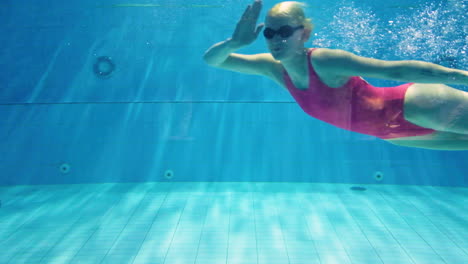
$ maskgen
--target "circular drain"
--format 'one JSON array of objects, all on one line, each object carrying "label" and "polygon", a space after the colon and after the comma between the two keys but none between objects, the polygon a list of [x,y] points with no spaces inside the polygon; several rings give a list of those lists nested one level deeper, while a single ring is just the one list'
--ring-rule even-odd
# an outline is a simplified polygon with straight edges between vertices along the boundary
[{"label": "circular drain", "polygon": [[71,169],[69,164],[64,163],[64,164],[61,165],[60,168],[61,173],[66,174],[70,172],[70,168]]},{"label": "circular drain", "polygon": [[170,170],[166,170],[164,175],[166,179],[172,179],[174,175],[173,171]]},{"label": "circular drain", "polygon": [[114,63],[111,58],[112,57],[105,56],[101,56],[96,59],[96,61],[93,66],[93,71],[96,76],[100,78],[109,78],[114,71],[116,67]]},{"label": "circular drain", "polygon": [[384,177],[383,173],[379,171],[376,171],[374,174],[374,179],[377,181],[382,181]]}]

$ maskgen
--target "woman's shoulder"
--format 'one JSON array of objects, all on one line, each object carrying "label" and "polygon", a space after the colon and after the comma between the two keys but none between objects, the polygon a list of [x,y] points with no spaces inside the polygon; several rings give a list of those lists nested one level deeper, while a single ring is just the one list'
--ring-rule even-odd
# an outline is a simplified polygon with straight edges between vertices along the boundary
[{"label": "woman's shoulder", "polygon": [[311,60],[314,59],[314,61],[319,62],[325,61],[336,58],[344,56],[345,56],[350,53],[349,52],[339,49],[319,48],[311,48],[312,51],[311,56]]},{"label": "woman's shoulder", "polygon": [[314,67],[314,68],[318,68],[323,71],[330,71],[333,73],[337,67],[339,68],[345,64],[346,64],[353,60],[357,56],[350,52],[343,50],[339,49],[319,48],[315,48],[312,53],[310,57],[310,61]]},{"label": "woman's shoulder", "polygon": [[340,87],[347,82],[348,78],[349,77],[340,75],[338,71],[334,67],[334,62],[338,58],[346,55],[346,51],[341,50],[337,49],[319,48],[313,48],[310,58],[310,62],[315,72],[324,83],[331,87],[335,88]]}]

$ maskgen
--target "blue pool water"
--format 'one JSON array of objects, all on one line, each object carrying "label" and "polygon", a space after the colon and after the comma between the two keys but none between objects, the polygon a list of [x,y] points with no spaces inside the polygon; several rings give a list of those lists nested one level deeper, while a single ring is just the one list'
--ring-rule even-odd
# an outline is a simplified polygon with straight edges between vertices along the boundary
[{"label": "blue pool water", "polygon": [[[468,263],[468,216],[466,212],[468,179],[468,151],[440,151],[400,147],[372,137],[342,130],[307,116],[284,89],[266,78],[221,70],[206,65],[202,56],[211,45],[230,37],[240,16],[250,1],[169,0],[165,1],[48,1],[4,0],[0,5],[0,220],[0,263],[289,263],[445,263]],[[468,4],[466,0],[335,1],[311,1],[306,11],[316,27],[308,46],[344,49],[360,55],[389,60],[417,59],[468,70]],[[253,54],[267,51],[264,39],[260,38],[238,53]],[[391,86],[399,83],[365,78],[375,86]],[[278,2],[266,0],[261,15],[262,21],[267,10]],[[467,86],[453,86],[467,92]]]},{"label": "blue pool water", "polygon": [[[27,1],[6,1],[0,6],[2,26],[0,60],[4,66],[0,74],[0,112],[2,116],[0,130],[0,185],[167,181],[165,171],[173,171],[172,181],[261,181],[359,183],[375,183],[374,173],[382,173],[384,177],[379,183],[457,186],[467,186],[466,152],[449,152],[398,147],[372,137],[339,129],[305,115],[288,93],[272,81],[256,76],[243,75],[210,67],[201,58],[210,45],[230,37],[239,16],[249,2],[223,1],[206,3],[193,1],[155,1],[146,3],[110,1],[79,1],[65,4],[59,1],[31,4]],[[390,3],[338,1],[323,3],[311,3],[306,11],[317,27],[308,45],[345,49],[361,55],[385,59],[420,59],[462,69],[467,69],[467,46],[466,1],[398,1]],[[264,38],[260,38],[250,46],[239,51],[243,53],[266,52]],[[395,82],[368,79],[373,85],[384,86],[399,84]],[[265,0],[261,19],[275,2]],[[68,165],[66,173],[60,168]]]}]

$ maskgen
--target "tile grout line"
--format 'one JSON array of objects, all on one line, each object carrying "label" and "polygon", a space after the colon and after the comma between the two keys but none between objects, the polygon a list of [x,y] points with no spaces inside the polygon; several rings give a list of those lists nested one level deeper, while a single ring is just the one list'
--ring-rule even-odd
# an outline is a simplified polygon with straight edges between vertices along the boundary
[{"label": "tile grout line", "polygon": [[[27,218],[12,232],[7,236],[4,241],[8,240],[11,237],[16,233],[27,223],[32,220],[33,217],[37,218],[38,214],[40,216],[41,214],[39,213],[44,206],[44,209],[46,205],[43,204],[38,207],[32,210],[33,211],[27,214]],[[49,198],[46,199],[50,199],[51,194],[50,196],[49,194]],[[42,193],[42,190],[41,191]],[[36,193],[35,194],[36,196]]]},{"label": "tile grout line", "polygon": [[[169,192],[165,192],[165,194],[163,200],[159,206],[158,210],[155,214],[151,223],[148,228],[148,230],[143,238],[143,239],[131,262],[132,264],[134,263],[136,258],[139,254],[141,249],[144,244],[149,233],[150,233],[151,229],[159,214],[159,210],[166,200]],[[155,185],[159,185],[161,184],[157,184]],[[169,183],[172,184],[174,183]]]},{"label": "tile grout line", "polygon": [[[299,202],[301,210],[301,214],[303,217],[306,223],[306,227],[309,235],[312,237],[312,232],[308,224],[307,218],[304,213],[305,209],[304,202],[303,203],[304,198],[299,198]],[[318,250],[316,244],[314,240],[311,240],[314,247],[314,249],[317,254],[318,259],[321,264],[323,263]]]},{"label": "tile grout line", "polygon": [[[181,211],[180,214],[179,218],[172,236],[171,241],[168,248],[166,253],[162,264],[164,264],[166,263],[166,259],[172,246],[172,244],[174,240],[174,238],[177,232],[178,226],[179,228],[180,221],[182,217],[184,211],[186,207],[188,201],[188,197],[185,197],[185,201],[184,206]],[[171,190],[171,194],[172,192],[174,190]]]},{"label": "tile grout line", "polygon": [[[88,238],[82,245],[75,253],[73,257],[71,258],[70,263],[73,263],[78,254],[92,238],[95,233],[99,230],[99,226],[93,229],[95,230],[90,234]],[[113,201],[113,203],[107,210],[99,219],[102,219],[106,217],[106,215],[110,214],[112,209],[122,200],[122,197],[119,197]],[[103,193],[98,193],[101,194]]]},{"label": "tile grout line", "polygon": [[[346,253],[346,255],[350,263],[353,263],[353,261],[350,256],[348,251],[344,245],[343,241],[339,235],[338,234],[334,224],[330,219],[327,212],[325,211],[324,211],[326,219],[328,220],[328,222],[333,229],[334,232],[339,241],[341,246]],[[323,202],[323,197],[319,194],[317,194],[317,196],[319,199],[319,200]],[[320,209],[321,211],[324,209]]]},{"label": "tile grout line", "polygon": [[[61,239],[56,241],[55,245],[50,248],[46,254],[44,254],[44,255],[39,262],[40,263],[42,263],[44,259],[45,258],[46,258],[50,251],[51,251],[58,245],[62,242],[62,240],[68,233],[69,232],[65,232]],[[69,225],[69,226],[68,230],[74,230],[73,228],[80,220],[82,216],[80,215],[78,215],[73,223]],[[94,190],[92,195],[87,199],[85,203],[90,200],[96,197],[100,193],[96,193],[96,190]],[[83,212],[86,208],[86,207],[84,208],[80,208],[79,212],[80,211]],[[85,191],[83,190],[78,193],[77,194],[77,195]],[[75,210],[74,213],[76,212]]]},{"label": "tile grout line", "polygon": [[288,264],[292,263],[291,262],[289,255],[288,248],[284,234],[283,230],[283,226],[281,222],[280,215],[278,209],[278,198],[276,194],[276,193],[273,192],[272,195],[275,202],[274,208],[275,208],[276,213],[276,217],[278,220],[279,224],[281,228],[281,233],[283,240],[283,244],[286,251],[286,255],[288,259]]},{"label": "tile grout line", "polygon": [[416,264],[415,260],[411,257],[411,256],[396,237],[394,236],[393,232],[391,232],[390,228],[386,225],[384,221],[380,218],[378,213],[374,210],[373,206],[369,206],[369,201],[368,203],[367,199],[364,199],[364,202],[367,203],[368,206],[375,216],[385,228],[399,246],[405,253],[407,257],[411,260],[413,264]]},{"label": "tile grout line", "polygon": [[429,246],[436,255],[445,263],[447,262],[434,250],[434,249],[421,235],[421,234],[414,229],[408,222],[405,217],[402,216],[399,211],[398,211],[393,207],[385,196],[387,196],[384,194],[379,192],[379,195],[381,195],[383,199],[389,206],[391,208],[399,215],[401,219],[406,222],[406,224],[410,227],[413,232],[417,234],[424,243]]},{"label": "tile grout line", "polygon": [[[430,217],[429,217],[423,212],[413,203],[412,199],[408,199],[408,202],[418,211],[425,217],[427,221],[428,221],[443,234],[455,245],[463,252],[466,254],[464,255],[468,255],[468,253],[464,248],[460,246],[453,240],[452,236],[448,234],[448,233],[441,229],[440,230],[440,225],[433,222]],[[427,195],[425,195],[426,198],[434,201],[434,200],[433,196]],[[442,193],[442,195],[446,195],[444,194]]]},{"label": "tile grout line", "polygon": [[343,202],[342,195],[338,194],[337,195],[338,198],[341,202],[341,206],[351,217],[354,222],[354,223],[359,229],[361,233],[372,248],[377,257],[379,258],[382,264],[384,264],[384,262],[379,254],[375,248],[375,246],[371,242],[368,237],[366,233],[363,230],[363,229],[359,223],[355,218],[348,208],[348,207],[343,204]]},{"label": "tile grout line", "polygon": [[232,193],[229,193],[229,206],[230,204],[229,213],[228,222],[228,226],[227,233],[228,231],[227,240],[226,257],[226,263],[224,264],[228,264],[229,254],[230,237],[231,223],[231,219],[232,211],[233,205],[232,207],[233,202]]},{"label": "tile grout line", "polygon": [[[39,214],[38,211],[39,212],[41,208],[45,208],[49,205],[46,203],[44,203],[44,204],[37,208],[32,212],[37,211],[37,212],[32,215],[28,218],[13,232],[12,231],[12,235],[17,232],[29,222],[32,220],[37,219],[37,217],[33,219],[31,219],[32,217],[37,215],[38,213],[40,217],[48,214],[46,213]],[[56,193],[49,193],[49,198],[48,198],[44,201],[47,201],[53,197],[57,196]],[[16,257],[17,257],[19,253],[15,253],[15,254],[12,258],[7,261],[7,263],[9,263]],[[40,189],[41,192],[45,192],[48,190],[44,190]],[[43,256],[39,262],[41,262],[44,257],[45,256]],[[48,185],[49,187],[52,185]],[[32,185],[31,188],[33,188]],[[36,194],[37,193],[33,194],[36,195]]]},{"label": "tile grout line", "polygon": [[256,218],[255,199],[255,194],[257,190],[257,186],[258,187],[256,183],[251,183],[253,184],[253,188],[249,191],[249,197],[250,195],[253,208],[254,226],[254,231],[256,246],[257,259],[256,263],[258,264],[259,262],[259,251],[258,246],[257,229]]},{"label": "tile grout line", "polygon": [[[118,234],[114,239],[114,240],[103,257],[102,258],[100,262],[101,263],[105,260],[109,253],[112,249],[118,240],[119,238],[125,230],[130,221],[139,207],[141,203],[144,199],[148,193],[148,191],[147,189],[145,193],[140,199],[140,200],[137,205],[136,204],[127,219],[124,226],[123,226]],[[122,192],[122,197],[129,198],[127,197],[129,190],[126,190],[124,196]]]},{"label": "tile grout line", "polygon": [[[208,204],[206,204],[206,208],[205,215],[203,222],[203,224],[201,228],[200,236],[197,248],[197,252],[195,257],[194,264],[196,264],[199,252],[201,241],[202,243],[203,232],[204,234],[204,229],[206,224],[206,220],[208,217],[208,208],[209,208]],[[210,198],[210,202],[214,201],[213,196],[211,193]],[[204,194],[206,194],[206,188],[204,191]],[[211,204],[213,203],[209,203]]]}]

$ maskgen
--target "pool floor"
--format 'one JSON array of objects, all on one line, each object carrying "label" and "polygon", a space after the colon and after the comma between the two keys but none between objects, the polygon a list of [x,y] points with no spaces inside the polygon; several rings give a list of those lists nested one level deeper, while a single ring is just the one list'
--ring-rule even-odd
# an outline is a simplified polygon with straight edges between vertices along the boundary
[{"label": "pool floor", "polygon": [[[264,264],[393,263],[398,264],[413,263],[430,264],[434,263],[455,264],[468,263],[468,188],[416,186],[295,183],[237,183],[191,182],[177,183],[148,182],[150,183],[11,186],[0,187],[0,263],[114,263],[177,264]],[[352,190],[356,185],[367,190]]]}]

